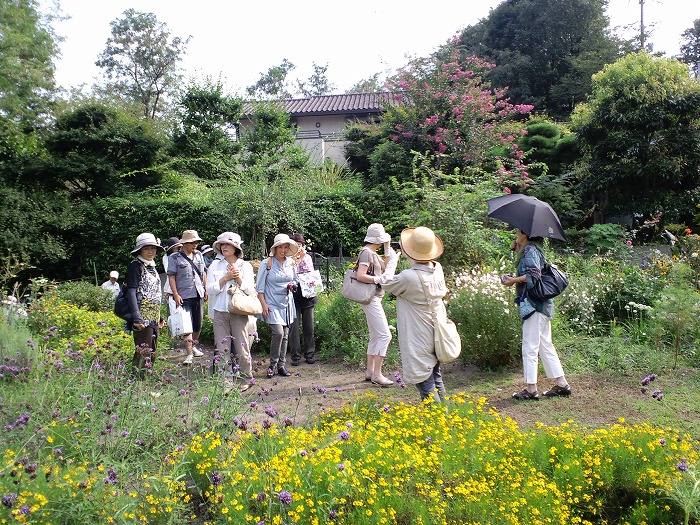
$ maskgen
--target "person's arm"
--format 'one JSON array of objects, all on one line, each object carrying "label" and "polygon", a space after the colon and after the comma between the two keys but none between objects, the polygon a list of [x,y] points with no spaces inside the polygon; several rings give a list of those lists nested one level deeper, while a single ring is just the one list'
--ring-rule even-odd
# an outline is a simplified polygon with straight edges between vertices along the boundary
[{"label": "person's arm", "polygon": [[265,289],[266,280],[268,271],[267,267],[268,259],[264,259],[261,263],[258,272],[256,288],[257,294],[262,306],[262,314],[265,318],[269,316],[270,310],[269,306],[266,302],[264,293]]}]

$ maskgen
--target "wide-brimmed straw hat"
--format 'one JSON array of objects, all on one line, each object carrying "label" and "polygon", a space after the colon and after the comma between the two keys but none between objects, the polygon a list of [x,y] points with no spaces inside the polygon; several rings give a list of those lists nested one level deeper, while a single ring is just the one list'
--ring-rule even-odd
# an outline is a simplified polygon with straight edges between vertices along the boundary
[{"label": "wide-brimmed straw hat", "polygon": [[437,259],[443,252],[443,244],[441,240],[431,229],[422,226],[414,228],[407,228],[403,230],[400,236],[400,245],[405,255],[418,262],[425,262]]},{"label": "wide-brimmed straw hat", "polygon": [[164,248],[166,252],[169,252],[174,249],[182,247],[182,243],[181,243],[179,238],[175,236],[173,236],[166,241]]},{"label": "wide-brimmed straw hat", "polygon": [[160,244],[160,240],[155,237],[152,233],[143,233],[137,236],[135,248],[131,252],[131,254],[136,254],[143,248],[147,246],[155,246],[157,249],[157,251],[163,251],[164,249]]},{"label": "wide-brimmed straw hat", "polygon": [[379,223],[373,223],[368,227],[366,235],[364,242],[375,244],[382,244],[391,240],[390,236],[385,230],[384,226]]},{"label": "wide-brimmed straw hat", "polygon": [[196,230],[185,230],[182,234],[180,241],[182,244],[201,241],[202,240],[199,236]]},{"label": "wide-brimmed straw hat", "polygon": [[219,235],[216,240],[213,244],[213,248],[217,253],[221,254],[221,244],[228,244],[232,245],[242,251],[242,247],[243,241],[239,234],[231,232],[224,232]]},{"label": "wide-brimmed straw hat", "polygon": [[275,236],[273,244],[270,249],[270,256],[274,256],[274,249],[278,246],[286,243],[289,247],[290,252],[288,254],[292,256],[296,254],[300,246],[286,234],[280,233]]}]

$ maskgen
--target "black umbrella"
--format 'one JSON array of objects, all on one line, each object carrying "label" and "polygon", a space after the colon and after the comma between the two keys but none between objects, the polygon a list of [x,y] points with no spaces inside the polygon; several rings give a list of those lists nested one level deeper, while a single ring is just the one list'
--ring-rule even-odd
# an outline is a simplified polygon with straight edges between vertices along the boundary
[{"label": "black umbrella", "polygon": [[487,200],[488,206],[488,216],[502,220],[512,226],[521,230],[530,237],[547,237],[567,241],[559,219],[556,213],[550,205],[534,197],[518,194],[510,194]]}]

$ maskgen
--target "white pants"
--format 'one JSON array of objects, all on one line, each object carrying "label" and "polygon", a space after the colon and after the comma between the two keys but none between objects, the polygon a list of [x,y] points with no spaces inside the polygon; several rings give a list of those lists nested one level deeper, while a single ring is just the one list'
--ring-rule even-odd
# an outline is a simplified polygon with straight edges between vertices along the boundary
[{"label": "white pants", "polygon": [[384,310],[381,303],[382,298],[375,296],[369,304],[365,305],[360,305],[364,312],[366,317],[370,337],[367,350],[367,356],[378,356],[385,357],[392,337]]},{"label": "white pants", "polygon": [[524,383],[529,384],[537,384],[538,366],[538,355],[542,362],[547,378],[557,378],[563,376],[564,372],[551,338],[551,319],[540,312],[536,312],[523,322],[522,337],[522,351],[524,375]]}]

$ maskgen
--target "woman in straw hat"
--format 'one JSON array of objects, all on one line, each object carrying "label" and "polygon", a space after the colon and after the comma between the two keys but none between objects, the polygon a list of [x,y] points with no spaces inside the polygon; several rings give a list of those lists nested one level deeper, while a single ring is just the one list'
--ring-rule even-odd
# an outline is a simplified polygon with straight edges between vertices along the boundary
[{"label": "woman in straw hat", "polygon": [[162,295],[160,278],[154,260],[156,253],[164,250],[157,238],[152,233],[141,233],[136,240],[136,246],[130,253],[137,257],[128,265],[126,277],[127,294],[132,317],[131,325],[136,349],[132,361],[132,371],[138,377],[144,378],[146,370],[151,370],[155,355],[159,331],[164,325],[164,321],[161,317],[160,308]]},{"label": "woman in straw hat", "polygon": [[396,296],[397,326],[404,381],[408,384],[415,384],[422,400],[432,396],[437,403],[446,396],[440,368],[440,364],[435,354],[433,316],[434,307],[445,309],[442,299],[447,293],[443,271],[441,265],[435,261],[443,252],[443,245],[440,239],[431,229],[424,227],[404,229],[400,237],[400,245],[403,253],[411,263],[410,269],[404,270],[392,278],[386,274],[380,282],[383,289]]},{"label": "woman in straw hat", "polygon": [[[377,291],[370,303],[360,305],[365,314],[370,337],[367,350],[367,365],[364,379],[382,387],[392,386],[393,382],[382,374],[382,366],[392,337],[384,310],[381,303],[384,292],[381,287],[377,287]],[[390,246],[391,237],[380,223],[373,223],[368,227],[365,239],[365,245],[358,255],[357,276],[358,281],[368,283],[376,283],[380,275],[385,272],[389,260],[393,251]],[[385,257],[381,259],[376,252],[383,245]]]},{"label": "woman in straw hat", "polygon": [[269,257],[261,262],[258,272],[256,289],[263,308],[262,318],[270,327],[272,334],[270,350],[270,363],[267,374],[269,378],[275,375],[286,376],[292,375],[285,367],[289,333],[289,328],[296,318],[296,310],[292,293],[295,277],[295,264],[292,257],[298,250],[298,244],[286,234],[277,234],[274,239]]},{"label": "woman in straw hat", "polygon": [[[249,262],[243,260],[242,239],[237,233],[223,232],[212,245],[217,255],[209,267],[207,274],[207,290],[209,294],[209,315],[212,319],[216,346],[212,369],[214,374],[224,362],[233,342],[237,363],[232,365],[232,372],[238,371],[246,378],[252,378],[252,362],[249,344],[247,327],[249,320],[249,315],[232,314],[228,312],[229,295],[228,290],[232,287],[237,287],[247,295],[256,294],[253,267]],[[252,383],[248,382],[240,387],[241,392],[248,390]]]}]

